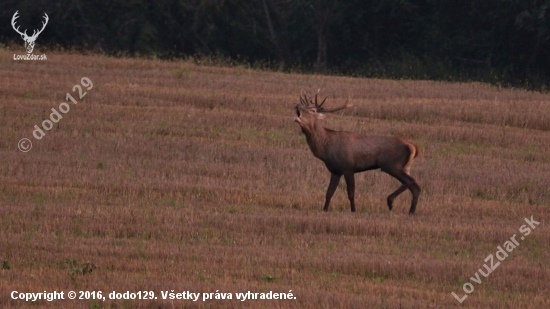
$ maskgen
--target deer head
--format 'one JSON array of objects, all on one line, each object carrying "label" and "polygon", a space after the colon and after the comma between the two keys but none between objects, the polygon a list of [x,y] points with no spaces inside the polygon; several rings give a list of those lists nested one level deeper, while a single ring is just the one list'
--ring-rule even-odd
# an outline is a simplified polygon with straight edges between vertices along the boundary
[{"label": "deer head", "polygon": [[21,17],[19,16],[18,15],[18,11],[16,11],[12,18],[12,19],[11,23],[14,30],[21,35],[22,38],[25,42],[25,47],[27,51],[27,53],[32,53],[34,48],[35,41],[38,36],[44,29],[47,24],[49,19],[48,14],[44,13],[45,22],[42,22],[43,25],[41,30],[37,31],[38,30],[33,30],[33,35],[29,37],[26,33],[27,29],[23,32],[19,32],[19,26],[16,28],[15,22],[17,18]]},{"label": "deer head", "polygon": [[330,109],[324,108],[323,105],[328,97],[326,97],[319,105],[318,100],[318,91],[314,98],[308,98],[307,94],[303,93],[300,97],[300,103],[295,106],[297,116],[295,120],[301,127],[304,133],[313,131],[315,123],[317,119],[323,119],[327,113],[331,113],[354,106],[348,99],[343,106]]}]

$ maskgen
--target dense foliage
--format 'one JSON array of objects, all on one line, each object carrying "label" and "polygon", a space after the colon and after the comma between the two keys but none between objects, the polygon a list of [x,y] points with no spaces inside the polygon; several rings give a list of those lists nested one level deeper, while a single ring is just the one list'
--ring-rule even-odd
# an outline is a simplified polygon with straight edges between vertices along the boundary
[{"label": "dense foliage", "polygon": [[171,0],[163,1],[129,0],[73,0],[57,1],[5,0],[0,3],[0,41],[6,44],[22,43],[9,24],[13,15],[18,9],[21,16],[18,20],[21,30],[39,28],[42,14],[46,11],[50,18],[49,24],[37,41],[38,46],[43,46],[100,50],[109,54],[128,55],[155,55],[161,57],[177,57],[195,55],[210,55],[273,68],[331,72],[355,75],[406,78],[461,80],[479,80],[497,83],[543,88],[550,82],[550,2],[539,0],[476,0],[470,1],[448,0],[375,0],[371,1],[351,0]]}]

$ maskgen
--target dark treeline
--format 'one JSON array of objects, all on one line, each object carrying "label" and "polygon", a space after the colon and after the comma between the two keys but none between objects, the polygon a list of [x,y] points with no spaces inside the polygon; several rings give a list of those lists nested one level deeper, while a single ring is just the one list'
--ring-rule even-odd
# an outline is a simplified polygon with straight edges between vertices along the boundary
[{"label": "dark treeline", "polygon": [[241,63],[283,70],[293,69],[377,77],[457,80],[474,80],[545,89],[550,80],[550,1],[528,0],[344,0],[156,0],[72,0],[58,1],[36,0],[5,0],[0,3],[0,39],[4,44],[23,43],[10,24],[13,15],[17,9],[21,16],[18,20],[21,30],[39,28],[42,14],[46,11],[50,18],[49,24],[37,41],[37,47],[43,46],[100,51],[116,55],[153,55],[164,58],[204,55],[235,60]]}]

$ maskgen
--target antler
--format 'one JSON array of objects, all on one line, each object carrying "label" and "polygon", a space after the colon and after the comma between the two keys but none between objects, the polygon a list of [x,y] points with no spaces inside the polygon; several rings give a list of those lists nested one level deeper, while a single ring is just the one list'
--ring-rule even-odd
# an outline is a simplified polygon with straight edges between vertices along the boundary
[{"label": "antler", "polygon": [[45,22],[42,22],[43,26],[42,25],[42,29],[37,32],[37,30],[33,30],[33,35],[29,37],[26,33],[27,29],[23,32],[19,31],[19,25],[16,29],[16,19],[20,17],[19,15],[18,17],[18,11],[16,11],[13,16],[12,19],[11,23],[14,30],[22,36],[32,41],[34,39],[43,31],[47,24],[49,20],[49,18],[47,14],[45,12],[43,18],[45,18]]},{"label": "antler", "polygon": [[[32,34],[31,38],[35,38],[43,31],[47,24],[49,20],[49,18],[47,14],[45,13],[43,14],[46,15],[42,17],[45,18],[45,22],[42,22],[43,26],[42,25],[42,29],[37,32],[36,31],[37,30],[33,30],[33,36]],[[34,33],[36,32],[36,34]]]},{"label": "antler", "polygon": [[26,29],[24,33],[23,33],[19,31],[19,25],[16,29],[15,25],[16,19],[20,17],[19,15],[18,17],[18,11],[16,11],[13,16],[11,22],[13,29],[22,36],[27,36],[26,31]]},{"label": "antler", "polygon": [[325,102],[328,97],[328,95],[319,105],[317,100],[318,98],[318,94],[320,90],[319,88],[315,96],[315,101],[314,103],[311,99],[310,102],[312,104],[314,104],[315,108],[319,111],[323,110],[322,109],[322,106]]},{"label": "antler", "polygon": [[330,109],[322,109],[324,108],[318,109],[318,112],[327,113],[331,113],[348,108],[353,107],[353,103],[351,102],[349,102],[349,96],[348,98],[344,104],[343,106]]},{"label": "antler", "polygon": [[308,101],[308,99],[306,94],[302,89],[300,99],[300,104],[305,107],[308,107],[309,106]]},{"label": "antler", "polygon": [[325,113],[331,113],[344,109],[349,108],[353,106],[353,103],[349,102],[349,98],[348,98],[343,106],[330,109],[326,109],[322,107],[326,100],[327,100],[328,96],[319,104],[318,103],[318,95],[319,91],[318,91],[315,96],[314,100],[310,98],[309,100],[307,96],[304,92],[302,92],[302,96],[300,98],[301,104],[306,107],[313,107],[318,111],[316,112]]}]

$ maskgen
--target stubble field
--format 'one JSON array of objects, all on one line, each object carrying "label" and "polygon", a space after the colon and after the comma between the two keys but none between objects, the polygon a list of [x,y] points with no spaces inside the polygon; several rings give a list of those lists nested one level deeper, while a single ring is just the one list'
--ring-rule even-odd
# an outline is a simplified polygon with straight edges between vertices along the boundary
[{"label": "stubble field", "polygon": [[[519,90],[501,89],[481,84],[462,84],[421,81],[398,81],[261,72],[242,67],[203,66],[189,61],[170,62],[50,52],[47,61],[13,61],[13,51],[0,50],[0,154],[0,308],[481,308],[550,308],[550,191],[550,95]],[[343,180],[336,192],[329,213],[321,212],[330,175],[322,162],[313,157],[293,117],[301,89],[314,93],[319,87],[333,107],[350,97],[356,106],[323,120],[326,127],[369,134],[401,136],[420,146],[423,154],[416,159],[411,171],[423,190],[415,215],[408,216],[411,194],[407,191],[396,199],[392,213],[386,207],[386,197],[400,186],[398,181],[377,170],[356,175],[356,213],[350,212]],[[102,291],[107,300],[72,300],[27,302],[10,298],[13,292]],[[31,133],[65,100],[67,92],[78,100],[76,106],[69,101],[70,110],[38,141]],[[231,293],[233,300],[163,300],[161,292],[194,292]],[[497,252],[514,234],[518,244],[487,278],[486,257]],[[287,293],[291,290],[294,300],[236,300],[236,292]],[[154,291],[157,300],[108,300],[109,292]],[[81,101],[73,88],[84,77],[88,77],[94,84]],[[539,223],[528,236],[518,230],[531,215]],[[21,137],[31,139],[33,148],[22,154],[17,146]],[[451,293],[467,298],[460,305]]]}]

